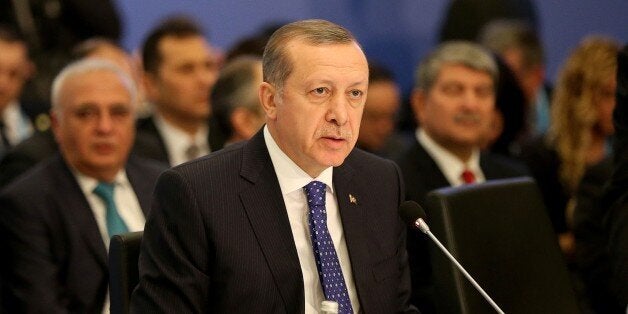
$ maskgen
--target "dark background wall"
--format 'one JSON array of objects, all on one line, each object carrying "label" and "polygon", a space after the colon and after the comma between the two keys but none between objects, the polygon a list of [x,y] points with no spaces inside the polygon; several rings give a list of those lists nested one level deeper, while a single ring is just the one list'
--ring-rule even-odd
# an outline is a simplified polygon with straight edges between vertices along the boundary
[{"label": "dark background wall", "polygon": [[[449,2],[444,0],[231,0],[115,0],[120,10],[124,23],[123,45],[132,51],[140,45],[147,31],[162,18],[171,14],[184,13],[194,17],[203,24],[215,45],[226,50],[241,37],[255,32],[268,23],[309,18],[323,18],[343,25],[355,34],[363,45],[368,56],[393,68],[398,79],[407,93],[412,83],[413,70],[418,60],[437,43],[441,20]],[[549,80],[553,81],[563,60],[583,36],[590,34],[606,34],[624,43],[628,43],[628,0],[589,0],[549,1],[537,0],[533,2],[536,6],[541,36],[545,45]]]}]

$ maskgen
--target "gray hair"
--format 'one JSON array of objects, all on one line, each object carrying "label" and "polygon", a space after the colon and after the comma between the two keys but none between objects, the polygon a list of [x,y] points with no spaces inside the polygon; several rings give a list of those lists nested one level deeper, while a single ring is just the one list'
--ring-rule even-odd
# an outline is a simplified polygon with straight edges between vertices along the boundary
[{"label": "gray hair", "polygon": [[487,24],[482,30],[479,36],[479,42],[489,49],[501,55],[509,49],[516,49],[522,52],[522,61],[524,67],[529,67],[543,64],[544,57],[544,53],[542,45],[536,31],[529,25],[523,21],[514,19],[500,19]]},{"label": "gray hair", "polygon": [[263,80],[274,85],[279,90],[281,90],[285,81],[293,69],[293,60],[290,60],[286,47],[288,42],[296,40],[300,40],[312,45],[347,44],[352,42],[358,44],[353,34],[343,27],[325,20],[315,19],[294,22],[283,26],[273,33],[266,46],[263,55]]},{"label": "gray hair", "polygon": [[133,80],[126,72],[110,61],[97,58],[91,58],[87,59],[82,59],[75,62],[71,63],[61,70],[61,71],[55,78],[52,84],[51,109],[58,113],[59,113],[61,98],[61,93],[62,89],[70,80],[88,73],[95,72],[109,72],[115,74],[131,96],[132,102],[134,104],[137,98],[137,89]]},{"label": "gray hair", "polygon": [[257,89],[259,85],[256,73],[256,67],[262,64],[261,58],[253,56],[242,56],[231,61],[222,69],[218,78],[212,90],[211,97],[211,101],[213,112],[216,117],[218,123],[228,137],[233,132],[230,121],[230,116],[236,108],[243,107],[250,110],[261,109],[258,96]]},{"label": "gray hair", "polygon": [[496,62],[490,53],[485,50],[482,46],[468,41],[450,41],[440,45],[424,59],[420,63],[415,74],[415,88],[425,90],[430,90],[434,85],[443,66],[449,64],[457,64],[465,66],[478,71],[486,72],[492,77],[494,85],[496,86],[499,74]]}]

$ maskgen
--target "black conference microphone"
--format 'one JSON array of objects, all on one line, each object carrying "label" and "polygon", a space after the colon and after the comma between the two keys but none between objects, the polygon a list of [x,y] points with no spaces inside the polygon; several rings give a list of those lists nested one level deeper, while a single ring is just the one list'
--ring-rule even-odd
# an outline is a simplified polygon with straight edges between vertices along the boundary
[{"label": "black conference microphone", "polygon": [[404,201],[399,208],[399,214],[406,223],[428,235],[432,240],[455,265],[497,312],[501,314],[505,314],[501,309],[480,286],[471,276],[449,252],[431,232],[426,222],[425,223],[426,216],[425,212],[419,204],[413,201]]}]

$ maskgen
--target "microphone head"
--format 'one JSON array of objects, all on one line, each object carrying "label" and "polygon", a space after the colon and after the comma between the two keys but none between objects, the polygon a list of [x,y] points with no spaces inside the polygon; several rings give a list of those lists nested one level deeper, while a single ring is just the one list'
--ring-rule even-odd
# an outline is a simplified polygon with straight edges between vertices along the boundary
[{"label": "microphone head", "polygon": [[400,205],[399,210],[399,214],[404,222],[411,226],[415,226],[415,222],[420,218],[426,221],[426,214],[423,208],[417,203],[413,201],[405,201]]}]

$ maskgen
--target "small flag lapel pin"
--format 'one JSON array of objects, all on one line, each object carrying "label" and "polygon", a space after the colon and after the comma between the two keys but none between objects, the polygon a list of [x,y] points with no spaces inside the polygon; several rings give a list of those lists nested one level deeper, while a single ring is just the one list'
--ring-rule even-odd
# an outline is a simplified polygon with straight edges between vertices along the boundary
[{"label": "small flag lapel pin", "polygon": [[357,199],[351,194],[349,194],[349,199],[350,203],[357,205]]}]

